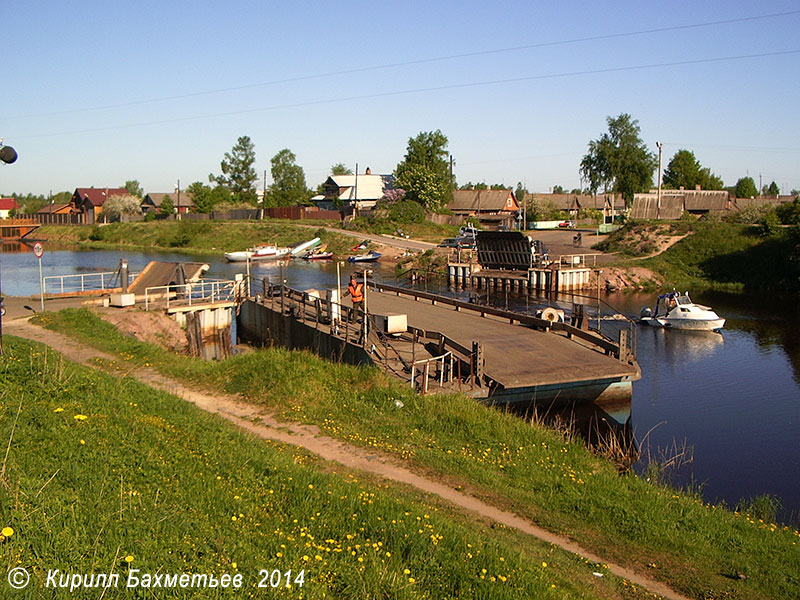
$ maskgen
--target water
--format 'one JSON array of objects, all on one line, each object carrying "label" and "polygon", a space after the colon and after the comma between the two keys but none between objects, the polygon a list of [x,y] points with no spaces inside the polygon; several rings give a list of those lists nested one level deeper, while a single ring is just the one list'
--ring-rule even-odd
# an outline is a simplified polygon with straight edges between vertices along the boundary
[{"label": "water", "polygon": [[[673,474],[675,485],[700,485],[705,500],[715,502],[723,500],[733,507],[742,499],[766,493],[779,497],[784,505],[783,518],[800,515],[800,444],[796,444],[800,419],[800,310],[796,296],[692,294],[694,301],[711,306],[728,321],[722,333],[670,331],[638,326],[637,358],[642,370],[642,379],[634,384],[630,423],[643,454],[658,457],[661,450],[685,445],[692,450],[693,461]],[[42,262],[45,276],[115,270],[121,257],[127,258],[132,271],[138,271],[151,260],[197,261],[210,263],[209,277],[229,279],[246,268],[242,263],[226,263],[223,258],[180,254],[109,251],[46,251]],[[31,251],[8,253],[5,246],[0,258],[2,292],[9,295],[39,294],[38,263]],[[295,260],[282,271],[288,286],[301,289],[334,287],[337,283],[337,268],[334,262],[310,262]],[[653,295],[618,294],[603,295],[603,299],[631,317],[639,314],[640,307],[653,303]],[[537,302],[524,295],[490,292],[488,298],[494,305],[520,310],[532,309]],[[250,265],[253,277],[281,281],[281,264],[272,262]],[[422,282],[418,287],[461,297],[478,296],[486,302],[486,291],[449,290],[437,282]],[[378,278],[389,281],[394,277],[391,265],[372,264]],[[345,264],[340,270],[343,287],[354,265]],[[558,298],[563,308],[571,307],[572,296]],[[604,328],[614,328],[614,321],[603,323]],[[592,300],[584,297],[581,301],[592,304]]]}]

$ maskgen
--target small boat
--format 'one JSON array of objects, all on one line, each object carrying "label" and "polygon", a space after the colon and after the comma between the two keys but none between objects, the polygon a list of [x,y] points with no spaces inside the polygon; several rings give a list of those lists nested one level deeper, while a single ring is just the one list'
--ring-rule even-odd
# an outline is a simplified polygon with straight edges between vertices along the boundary
[{"label": "small boat", "polygon": [[301,257],[305,260],[327,260],[333,258],[333,253],[326,250],[326,245],[323,245],[313,250],[308,251]]},{"label": "small boat", "polygon": [[709,307],[693,303],[690,298],[688,292],[682,294],[674,291],[659,296],[654,311],[648,307],[643,308],[640,314],[640,323],[652,326],[686,330],[700,330],[713,331],[721,329],[725,323],[725,319],[720,317]]},{"label": "small boat", "polygon": [[375,262],[381,257],[381,253],[374,251],[370,251],[369,253],[360,255],[350,256],[347,260],[352,263],[363,262]]},{"label": "small boat", "polygon": [[290,248],[280,247],[273,245],[263,245],[254,247],[244,251],[226,252],[224,255],[228,262],[244,262],[248,260],[254,261],[263,260],[274,260],[288,257],[290,253]]},{"label": "small boat", "polygon": [[296,245],[291,248],[291,256],[296,257],[301,256],[303,253],[320,244],[321,241],[319,237],[312,238],[314,239]]},{"label": "small boat", "polygon": [[365,250],[368,246],[369,242],[368,240],[364,240],[355,246],[350,249],[354,251],[361,250]]}]

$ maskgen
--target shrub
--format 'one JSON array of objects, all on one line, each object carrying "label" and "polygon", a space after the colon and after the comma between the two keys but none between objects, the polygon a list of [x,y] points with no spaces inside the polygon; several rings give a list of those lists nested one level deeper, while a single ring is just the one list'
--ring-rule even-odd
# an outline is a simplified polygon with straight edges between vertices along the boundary
[{"label": "shrub", "polygon": [[408,200],[404,200],[393,204],[389,209],[389,219],[398,224],[403,224],[422,223],[425,219],[425,209],[417,202]]}]

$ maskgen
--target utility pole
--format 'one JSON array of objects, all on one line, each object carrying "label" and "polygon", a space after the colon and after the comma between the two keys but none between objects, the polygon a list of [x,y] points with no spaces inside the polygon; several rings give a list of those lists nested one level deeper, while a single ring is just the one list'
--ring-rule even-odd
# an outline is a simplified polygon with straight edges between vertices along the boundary
[{"label": "utility pole", "polygon": [[663,143],[657,140],[656,144],[658,148],[658,180],[657,203],[657,219],[660,219],[661,203],[662,177],[662,155]]}]

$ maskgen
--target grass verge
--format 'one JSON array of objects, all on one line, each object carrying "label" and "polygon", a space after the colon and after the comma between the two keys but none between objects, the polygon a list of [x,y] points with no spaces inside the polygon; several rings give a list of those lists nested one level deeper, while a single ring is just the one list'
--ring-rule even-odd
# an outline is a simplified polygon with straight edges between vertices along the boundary
[{"label": "grass verge", "polygon": [[386,452],[414,467],[434,474],[557,532],[569,535],[596,553],[649,574],[696,598],[742,597],[753,598],[791,597],[800,595],[800,533],[701,502],[698,498],[648,483],[632,475],[619,476],[611,464],[592,455],[578,443],[567,443],[553,432],[529,424],[512,415],[485,408],[467,397],[457,395],[421,397],[388,381],[378,370],[328,363],[308,353],[271,349],[254,352],[213,364],[176,355],[126,336],[84,308],[39,316],[39,322],[120,357],[118,367],[131,368],[147,364],[186,382],[203,382],[204,387],[241,395],[251,402],[272,409],[284,419],[314,423],[327,434],[351,443]]},{"label": "grass verge", "polygon": [[[218,598],[255,597],[359,599],[364,598],[643,598],[643,591],[611,576],[601,566],[586,564],[559,550],[503,528],[494,529],[421,499],[419,494],[336,471],[296,448],[255,438],[177,398],[126,377],[118,377],[69,363],[45,346],[6,336],[0,364],[0,440],[7,449],[0,468],[0,561],[2,598],[53,598]],[[130,574],[144,583],[144,574],[167,576],[181,573],[242,576],[241,589],[124,588]],[[118,589],[61,588],[79,574],[118,574]],[[25,591],[12,590],[4,573],[24,567],[32,576]],[[48,570],[55,570],[54,587],[48,584]],[[599,569],[605,576],[601,581],[591,574]]]}]

